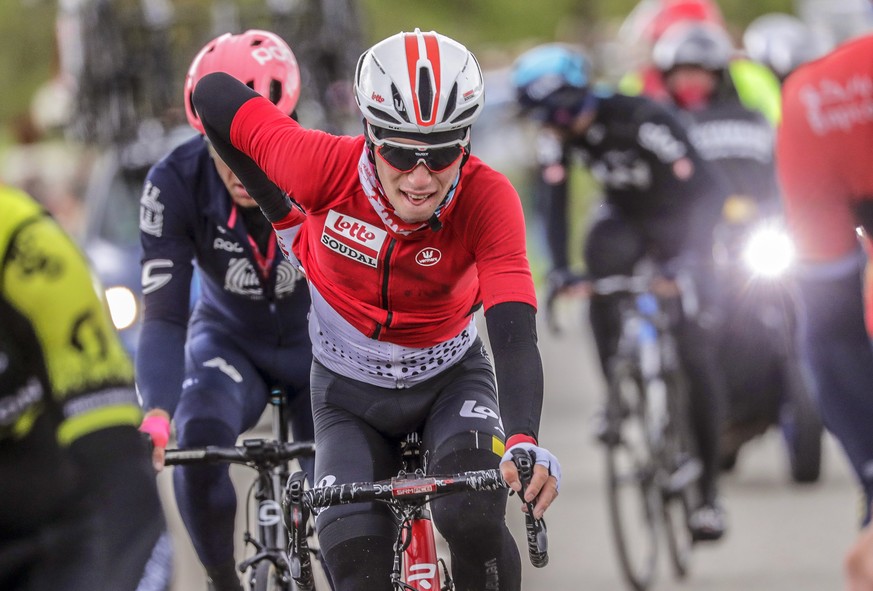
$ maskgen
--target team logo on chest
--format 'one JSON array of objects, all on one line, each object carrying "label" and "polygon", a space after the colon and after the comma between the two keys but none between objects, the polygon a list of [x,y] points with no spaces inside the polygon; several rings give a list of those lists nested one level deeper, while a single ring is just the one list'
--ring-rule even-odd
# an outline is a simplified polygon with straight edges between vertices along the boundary
[{"label": "team logo on chest", "polygon": [[327,216],[321,237],[321,243],[329,249],[342,255],[376,269],[378,260],[378,254],[387,237],[387,233],[383,230],[372,225],[347,215],[331,210]]},{"label": "team logo on chest", "polygon": [[415,257],[415,261],[422,266],[432,266],[439,262],[442,256],[440,251],[438,249],[431,247],[427,247],[418,252]]}]

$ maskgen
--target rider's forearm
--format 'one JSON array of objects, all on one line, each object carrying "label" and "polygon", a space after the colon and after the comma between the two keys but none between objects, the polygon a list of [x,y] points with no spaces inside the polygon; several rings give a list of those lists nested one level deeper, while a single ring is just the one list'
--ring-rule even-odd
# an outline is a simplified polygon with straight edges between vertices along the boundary
[{"label": "rider's forearm", "polygon": [[138,343],[136,361],[136,379],[144,410],[148,411],[154,408],[164,409],[169,415],[173,415],[180,398],[184,376],[184,349],[187,332],[185,327],[159,320],[150,320],[144,323]]},{"label": "rider's forearm", "polygon": [[206,76],[198,83],[193,96],[195,105],[207,135],[214,148],[223,161],[229,166],[246,188],[251,197],[256,201],[266,217],[272,222],[279,222],[291,212],[291,204],[285,195],[267,176],[252,159],[234,146],[230,138],[231,128],[236,113],[247,101],[260,96],[254,91],[231,76],[223,73],[215,73]]},{"label": "rider's forearm", "polygon": [[501,414],[507,437],[516,434],[525,434],[537,439],[543,400],[543,370],[537,340],[535,309],[528,304],[516,302],[505,302],[491,307],[485,314],[489,339],[493,355],[498,387]]}]

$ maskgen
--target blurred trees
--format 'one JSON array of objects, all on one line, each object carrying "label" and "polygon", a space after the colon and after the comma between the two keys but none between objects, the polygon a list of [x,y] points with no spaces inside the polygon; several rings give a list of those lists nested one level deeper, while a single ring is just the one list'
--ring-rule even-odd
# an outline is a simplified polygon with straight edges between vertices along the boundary
[{"label": "blurred trees", "polygon": [[[302,62],[319,64],[310,74],[314,83],[318,74],[328,70],[332,77],[350,75],[353,67],[343,56],[399,31],[417,27],[427,30],[434,29],[460,39],[476,53],[486,68],[515,51],[518,45],[557,39],[569,40],[597,38],[610,33],[635,4],[637,0],[549,0],[543,3],[526,0],[113,0],[0,0],[0,76],[5,86],[0,103],[0,126],[6,133],[17,124],[21,133],[27,132],[25,123],[34,92],[60,70],[55,31],[58,6],[74,7],[97,1],[108,2],[124,18],[144,6],[171,6],[175,23],[185,23],[167,31],[170,53],[162,58],[164,88],[150,90],[166,92],[166,100],[178,101],[184,70],[198,48],[220,30],[222,23],[269,27],[278,21],[263,17],[266,11],[275,16],[285,10],[290,19],[283,24],[286,37]],[[720,0],[720,4],[728,20],[739,30],[756,16],[771,11],[791,11],[793,0]],[[152,24],[129,28],[119,24],[117,30],[102,31],[109,40],[135,42],[137,35],[160,33],[160,15],[151,14]],[[102,56],[105,61],[125,59],[134,73],[153,66],[155,57],[135,52],[126,55],[109,53]],[[325,6],[335,12],[322,29],[309,24]],[[361,20],[361,39],[349,34],[346,19]],[[114,72],[109,68],[110,76],[124,76],[123,71]],[[94,87],[93,92],[98,94],[105,89]],[[114,81],[104,80],[107,89]],[[249,17],[260,13],[259,20]]]},{"label": "blurred trees", "polygon": [[7,135],[13,125],[20,127],[18,133],[27,134],[26,116],[33,94],[40,85],[50,78],[57,65],[54,40],[54,17],[56,13],[56,2],[48,0],[32,0],[28,2],[17,0],[0,0],[0,80],[5,88],[0,93],[0,127]]}]

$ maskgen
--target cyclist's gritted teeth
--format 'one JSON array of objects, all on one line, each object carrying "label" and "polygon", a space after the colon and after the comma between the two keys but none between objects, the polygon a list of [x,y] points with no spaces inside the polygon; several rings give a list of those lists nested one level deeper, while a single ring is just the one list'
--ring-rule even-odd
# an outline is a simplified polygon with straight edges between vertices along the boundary
[{"label": "cyclist's gritted teeth", "polygon": [[419,206],[424,204],[428,202],[430,198],[436,194],[434,192],[430,192],[422,194],[420,193],[413,193],[405,191],[401,189],[400,192],[411,204],[415,206]]}]

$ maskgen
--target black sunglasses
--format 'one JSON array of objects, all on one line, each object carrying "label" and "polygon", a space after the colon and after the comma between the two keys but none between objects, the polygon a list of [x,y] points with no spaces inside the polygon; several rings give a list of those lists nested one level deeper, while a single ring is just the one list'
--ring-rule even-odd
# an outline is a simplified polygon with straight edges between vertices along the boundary
[{"label": "black sunglasses", "polygon": [[433,173],[439,173],[447,169],[457,162],[464,154],[469,143],[469,130],[463,139],[443,144],[429,145],[413,145],[385,139],[377,139],[371,131],[370,139],[375,147],[376,154],[387,164],[397,171],[403,173],[411,172],[420,162]]},{"label": "black sunglasses", "polygon": [[595,104],[594,94],[584,89],[565,87],[551,94],[531,109],[531,118],[543,123],[557,125],[567,125],[580,113],[589,109]]}]

